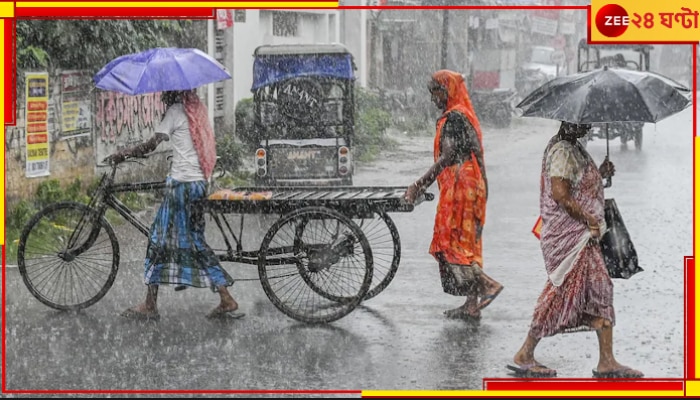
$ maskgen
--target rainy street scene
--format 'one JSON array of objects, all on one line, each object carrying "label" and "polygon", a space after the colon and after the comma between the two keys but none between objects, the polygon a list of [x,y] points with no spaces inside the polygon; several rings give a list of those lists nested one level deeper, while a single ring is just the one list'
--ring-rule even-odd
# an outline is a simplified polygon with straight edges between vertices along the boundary
[{"label": "rainy street scene", "polygon": [[[482,390],[487,378],[683,378],[685,373],[684,258],[693,255],[693,62],[691,45],[589,45],[586,38],[586,11],[577,9],[392,9],[289,10],[218,10],[213,20],[17,20],[17,124],[5,127],[6,193],[3,359],[4,397],[25,397],[38,390],[56,396],[88,391],[117,392],[135,397],[167,391],[215,394],[308,397],[320,390],[332,396],[359,396],[359,390]],[[532,5],[581,5],[574,1],[532,1]],[[381,4],[411,6],[438,3],[403,0]],[[342,5],[366,5],[366,0],[354,0]]]}]

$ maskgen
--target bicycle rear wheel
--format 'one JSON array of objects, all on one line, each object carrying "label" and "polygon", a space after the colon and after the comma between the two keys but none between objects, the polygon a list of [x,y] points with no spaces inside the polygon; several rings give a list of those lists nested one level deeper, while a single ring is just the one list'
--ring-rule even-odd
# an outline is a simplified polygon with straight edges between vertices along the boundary
[{"label": "bicycle rear wheel", "polygon": [[94,304],[104,296],[114,283],[119,264],[119,248],[117,238],[110,224],[103,218],[98,218],[96,211],[83,204],[70,202],[52,204],[41,210],[28,222],[21,234],[18,246],[18,262],[19,270],[25,284],[33,296],[49,307],[60,310],[74,310],[86,308]]}]

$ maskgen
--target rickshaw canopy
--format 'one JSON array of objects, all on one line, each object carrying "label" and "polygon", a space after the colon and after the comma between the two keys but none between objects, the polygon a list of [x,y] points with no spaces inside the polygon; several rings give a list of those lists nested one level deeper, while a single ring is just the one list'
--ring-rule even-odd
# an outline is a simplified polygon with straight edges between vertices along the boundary
[{"label": "rickshaw canopy", "polygon": [[336,44],[313,44],[311,45],[269,45],[259,46],[254,53],[253,84],[251,90],[255,90],[266,86],[292,78],[314,76],[350,80],[355,80],[354,72],[355,68],[352,55],[344,46]]}]

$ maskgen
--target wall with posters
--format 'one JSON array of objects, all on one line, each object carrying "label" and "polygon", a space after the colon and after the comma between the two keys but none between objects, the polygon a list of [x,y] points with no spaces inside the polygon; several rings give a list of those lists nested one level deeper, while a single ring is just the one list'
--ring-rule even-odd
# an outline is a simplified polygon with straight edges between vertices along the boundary
[{"label": "wall with posters", "polygon": [[[18,89],[17,114],[17,125],[5,127],[5,146],[6,198],[9,206],[20,199],[28,199],[33,196],[38,185],[48,179],[57,179],[67,185],[78,178],[84,183],[89,183],[105,169],[97,166],[99,162],[118,149],[135,144],[150,137],[165,110],[158,94],[128,96],[94,89],[89,75],[83,71],[57,71],[54,75],[43,72],[29,74]],[[158,180],[166,176],[168,165],[166,158],[170,153],[169,144],[161,144],[156,155],[146,162],[147,168],[137,164],[125,164],[118,174],[118,180],[123,181],[138,179]]]},{"label": "wall with posters", "polygon": [[[79,178],[86,182],[94,176],[94,155],[90,116],[90,98],[86,80],[80,85],[75,77],[76,71],[58,71],[54,74],[49,74],[45,71],[28,72],[25,77],[18,77],[16,126],[5,127],[5,152],[6,198],[9,205],[22,198],[32,198],[38,185],[48,179],[57,179],[67,183]],[[40,81],[46,80],[45,84]]]}]

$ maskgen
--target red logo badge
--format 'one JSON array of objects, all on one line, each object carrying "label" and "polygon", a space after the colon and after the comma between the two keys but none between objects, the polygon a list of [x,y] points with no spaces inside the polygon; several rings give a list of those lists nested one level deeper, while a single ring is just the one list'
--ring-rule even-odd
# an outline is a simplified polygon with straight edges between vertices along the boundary
[{"label": "red logo badge", "polygon": [[596,15],[595,22],[597,28],[599,32],[608,37],[617,37],[623,34],[626,30],[629,24],[629,17],[627,12],[624,8],[617,4],[607,4],[599,9]]}]

